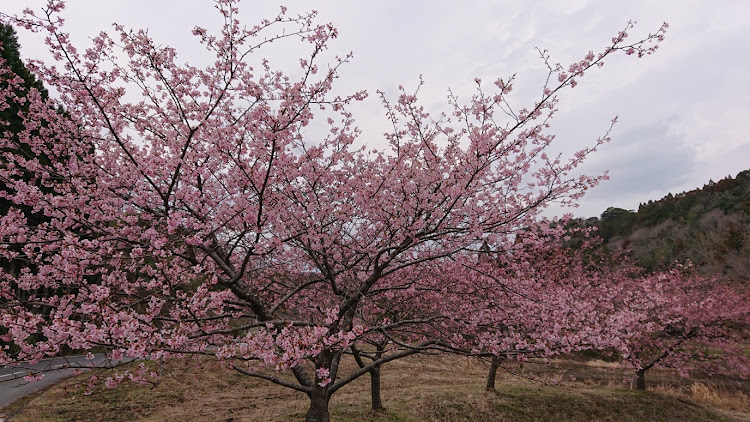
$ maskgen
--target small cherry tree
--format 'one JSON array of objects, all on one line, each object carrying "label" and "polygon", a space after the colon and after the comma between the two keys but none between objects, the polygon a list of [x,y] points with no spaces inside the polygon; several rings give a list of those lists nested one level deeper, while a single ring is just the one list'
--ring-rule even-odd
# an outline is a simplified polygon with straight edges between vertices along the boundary
[{"label": "small cherry tree", "polygon": [[[25,215],[13,208],[0,218],[3,258],[30,263],[18,274],[0,273],[2,340],[16,348],[0,350],[0,364],[58,355],[64,346],[84,350],[104,347],[114,360],[124,356],[156,360],[189,354],[212,355],[229,363],[237,371],[300,391],[310,397],[309,421],[328,421],[328,399],[341,387],[387,362],[423,350],[446,347],[450,316],[434,310],[391,321],[384,301],[420,300],[423,295],[446,296],[441,277],[414,278],[421,272],[475,256],[482,244],[511,244],[519,229],[535,226],[540,212],[551,202],[571,204],[601,178],[570,174],[607,136],[567,159],[545,154],[554,137],[546,132],[563,88],[575,86],[584,73],[614,53],[650,55],[662,39],[667,25],[640,41],[629,43],[623,30],[598,54],[591,52],[569,67],[551,64],[543,52],[550,73],[537,101],[525,109],[511,109],[507,101],[514,80],[496,80],[489,94],[481,80],[468,105],[451,96],[448,114],[432,117],[418,104],[417,94],[403,90],[393,103],[381,96],[393,130],[385,135],[388,147],[380,151],[354,147],[358,132],[346,105],[366,97],[364,91],[338,97],[331,87],[348,55],[325,67],[319,64],[336,32],[332,25],[315,23],[315,14],[288,16],[284,7],[277,17],[247,28],[238,21],[236,0],[216,1],[225,24],[217,34],[198,27],[192,32],[214,60],[202,69],[179,61],[175,50],[156,43],[146,33],[115,26],[116,37],[101,32],[87,49],[77,49],[62,30],[64,2],[50,0],[41,15],[28,9],[23,16],[3,18],[29,30],[42,32],[58,65],[32,61],[28,65],[56,95],[46,99],[32,89],[21,99],[12,84],[1,92],[3,103],[25,101],[24,130],[14,138],[0,138],[2,194],[7,201],[45,215],[45,222],[31,227]],[[311,52],[285,73],[258,56],[262,49],[285,42],[302,42]],[[339,370],[340,359],[359,345],[386,339],[393,345],[350,374]],[[51,162],[5,153],[20,144]],[[309,140],[304,129],[312,124],[327,126],[327,135]],[[130,379],[143,380],[152,375],[142,371],[128,374]],[[114,387],[123,377],[113,377],[106,384]],[[294,379],[277,375],[289,369]]]},{"label": "small cherry tree", "polygon": [[616,340],[613,345],[621,354],[624,362],[635,370],[635,389],[646,389],[645,373],[653,367],[672,368],[683,374],[698,372],[723,375],[741,379],[750,378],[750,357],[747,352],[747,339],[750,335],[750,287],[739,283],[728,283],[718,278],[698,275],[684,268],[631,278],[621,277],[616,281],[621,287],[618,295],[613,295],[614,306],[610,316],[609,335]]},{"label": "small cherry tree", "polygon": [[611,344],[605,330],[610,313],[607,304],[612,291],[610,280],[613,274],[626,270],[623,266],[611,264],[619,261],[620,256],[610,256],[599,248],[600,242],[586,230],[581,234],[582,242],[574,244],[570,241],[571,230],[567,228],[566,219],[549,224],[539,224],[517,236],[513,245],[505,245],[505,250],[496,250],[488,245],[481,251],[479,262],[455,262],[461,268],[454,268],[446,274],[461,274],[465,284],[457,290],[459,295],[472,292],[470,299],[455,297],[454,302],[471,304],[460,308],[446,309],[446,314],[451,315],[465,328],[456,330],[462,334],[455,345],[470,354],[491,359],[486,388],[489,392],[494,390],[496,373],[505,359],[524,361],[530,358],[546,358],[578,351],[605,348]]}]

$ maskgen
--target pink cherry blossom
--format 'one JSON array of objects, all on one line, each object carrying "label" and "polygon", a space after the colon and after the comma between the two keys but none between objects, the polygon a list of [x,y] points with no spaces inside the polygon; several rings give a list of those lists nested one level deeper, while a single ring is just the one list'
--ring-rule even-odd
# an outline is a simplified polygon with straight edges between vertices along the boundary
[{"label": "pink cherry blossom", "polygon": [[[286,10],[251,27],[238,22],[238,1],[216,0],[223,26],[217,33],[198,27],[192,32],[211,60],[204,68],[182,62],[174,49],[150,38],[148,32],[115,25],[112,33],[98,33],[85,50],[74,47],[64,31],[63,2],[54,0],[43,10],[12,18],[20,27],[43,32],[56,64],[30,61],[28,65],[56,96],[46,99],[34,88],[27,88],[0,62],[0,76],[9,85],[0,91],[1,104],[18,104],[24,129],[13,135],[0,131],[2,197],[14,207],[0,218],[1,257],[12,264],[0,270],[2,343],[15,347],[0,350],[0,365],[58,355],[67,347],[79,350],[106,349],[110,358],[163,359],[201,355],[232,363],[231,369],[306,393],[312,400],[308,420],[328,420],[327,404],[333,392],[390,361],[426,350],[483,351],[575,350],[589,341],[597,324],[585,320],[587,302],[567,301],[580,292],[590,294],[578,277],[575,290],[557,289],[562,276],[549,269],[536,271],[527,259],[504,258],[518,274],[512,278],[476,257],[485,244],[496,254],[522,243],[542,247],[554,229],[539,217],[550,203],[570,205],[606,176],[579,175],[576,168],[609,137],[607,132],[586,149],[569,157],[546,154],[555,137],[548,130],[564,89],[574,86],[584,74],[619,52],[653,53],[667,26],[630,45],[622,32],[598,54],[590,52],[570,66],[550,65],[548,53],[541,56],[550,73],[540,101],[514,109],[503,99],[513,90],[514,78],[500,78],[488,87],[477,79],[475,94],[466,102],[451,94],[444,112],[432,116],[419,101],[419,89],[402,88],[395,99],[379,93],[391,129],[383,149],[366,149],[348,105],[368,97],[365,91],[334,95],[333,85],[351,54],[322,63],[324,50],[339,33],[330,23],[318,23],[315,13],[289,17]],[[288,71],[273,68],[262,51],[300,43],[311,52]],[[498,311],[507,301],[506,281],[530,300],[509,301],[517,317],[501,331]],[[122,381],[157,382],[158,375],[142,367],[104,381],[110,387]],[[309,139],[305,128],[312,123],[328,128],[321,139]],[[355,355],[360,368],[346,374],[338,364]],[[291,371],[294,381],[277,375],[275,371]],[[13,154],[21,146],[31,154]],[[91,376],[87,394],[98,379]]]}]

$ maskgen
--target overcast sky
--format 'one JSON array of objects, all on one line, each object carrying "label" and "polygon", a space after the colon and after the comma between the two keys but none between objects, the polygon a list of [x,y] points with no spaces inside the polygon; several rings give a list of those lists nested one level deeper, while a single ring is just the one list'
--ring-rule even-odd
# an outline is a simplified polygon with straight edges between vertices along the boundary
[{"label": "overcast sky", "polygon": [[[368,90],[371,97],[353,111],[364,134],[362,141],[375,146],[383,143],[381,134],[387,127],[375,90],[394,94],[398,85],[415,88],[421,73],[426,83],[421,97],[428,110],[443,111],[448,87],[463,98],[470,98],[476,76],[488,81],[518,73],[517,91],[535,94],[543,82],[545,68],[534,47],[549,49],[553,61],[567,64],[581,59],[588,50],[600,51],[630,18],[639,22],[631,36],[639,37],[656,30],[664,20],[671,24],[667,38],[656,55],[642,59],[622,56],[608,60],[603,68],[587,75],[576,89],[564,92],[552,129],[560,150],[571,151],[590,144],[606,130],[612,117],[620,116],[612,135],[613,141],[590,158],[584,171],[595,174],[609,168],[610,179],[589,193],[573,213],[579,216],[597,216],[610,205],[635,210],[641,202],[701,186],[709,179],[717,180],[750,168],[750,2],[738,0],[610,1],[599,0],[535,1],[404,1],[298,0],[283,2],[294,15],[311,9],[319,10],[319,22],[332,22],[341,33],[329,49],[342,55],[352,50],[355,59],[341,71],[340,88]],[[147,28],[158,43],[177,47],[179,56],[194,63],[195,42],[190,33],[193,26],[214,27],[220,20],[209,0],[70,0],[66,10],[67,28],[77,45],[88,44],[88,38],[118,22],[132,28]],[[274,17],[281,2],[244,0],[240,5],[244,23],[253,24],[263,17]],[[45,58],[42,41],[19,30],[23,57]],[[42,0],[0,0],[0,11],[13,14],[25,6],[40,8]]]}]

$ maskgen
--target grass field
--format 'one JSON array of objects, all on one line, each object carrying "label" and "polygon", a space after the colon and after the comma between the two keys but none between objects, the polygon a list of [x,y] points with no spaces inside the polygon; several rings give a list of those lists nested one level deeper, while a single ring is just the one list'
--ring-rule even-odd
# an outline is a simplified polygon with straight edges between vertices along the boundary
[{"label": "grass field", "polygon": [[[484,392],[487,365],[480,361],[441,356],[415,356],[383,366],[383,398],[386,412],[372,413],[369,409],[369,377],[365,376],[336,393],[331,402],[332,421],[408,422],[427,421],[601,421],[750,421],[750,385],[716,379],[684,379],[666,371],[648,373],[649,391],[629,390],[629,375],[614,365],[601,362],[581,363],[557,360],[552,366],[529,364],[508,368],[513,372],[539,379],[534,381],[499,370],[496,393]],[[0,412],[14,422],[77,421],[219,421],[226,422],[303,420],[308,404],[307,398],[302,394],[230,371],[210,362],[203,362],[199,369],[195,361],[178,361],[170,364],[161,383],[154,387],[124,384],[113,390],[99,385],[90,396],[83,396],[84,387],[75,385],[80,378],[73,378],[42,393],[23,399]],[[548,383],[555,379],[563,381],[555,386]]]}]

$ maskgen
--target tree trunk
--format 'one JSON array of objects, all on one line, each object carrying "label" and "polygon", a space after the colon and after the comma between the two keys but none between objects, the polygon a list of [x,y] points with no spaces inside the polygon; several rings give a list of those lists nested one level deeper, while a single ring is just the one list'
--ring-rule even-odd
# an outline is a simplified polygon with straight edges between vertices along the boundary
[{"label": "tree trunk", "polygon": [[645,378],[645,369],[640,369],[636,371],[636,390],[644,390],[646,389]]},{"label": "tree trunk", "polygon": [[[371,405],[373,411],[379,411],[384,410],[381,393],[381,365],[377,365],[367,371],[370,373],[371,385]],[[361,357],[364,356],[371,360],[376,361],[382,358],[387,341],[375,344],[376,350],[375,354],[371,356],[371,355],[362,354],[360,350],[354,345],[350,346],[356,362],[362,368],[367,367]]]},{"label": "tree trunk", "polygon": [[327,388],[315,385],[312,390],[309,396],[310,398],[310,407],[306,416],[306,422],[330,422],[330,417],[328,408],[329,402],[329,398]]},{"label": "tree trunk", "polygon": [[369,371],[371,380],[371,390],[372,410],[377,411],[384,410],[381,394],[381,367],[378,365]]},{"label": "tree trunk", "polygon": [[497,371],[503,360],[500,356],[493,356],[492,359],[491,364],[487,378],[487,381],[485,391],[495,391],[495,385],[496,375]]}]

